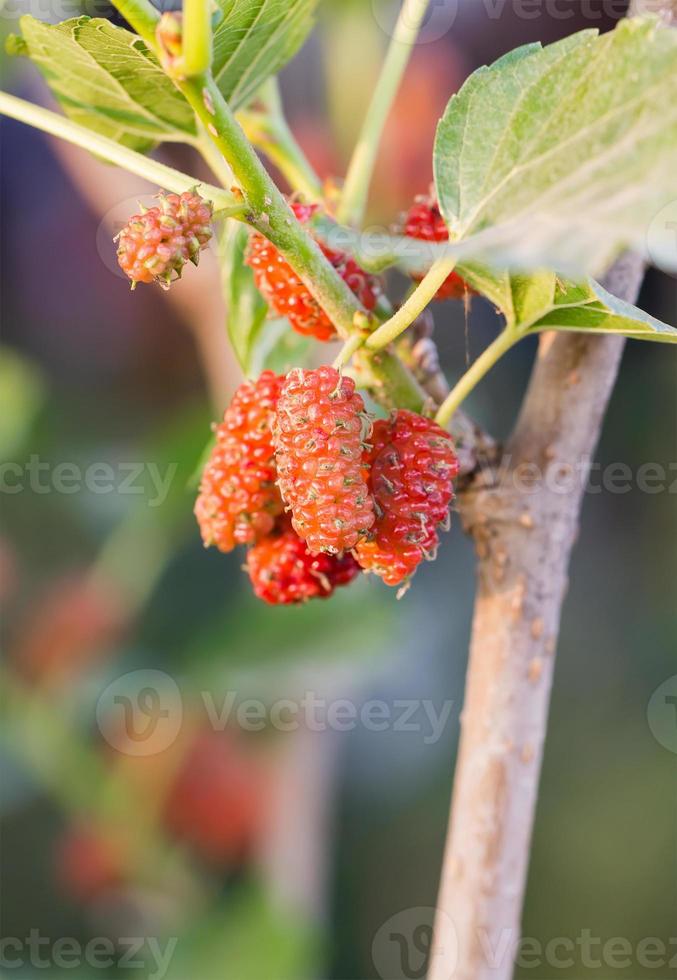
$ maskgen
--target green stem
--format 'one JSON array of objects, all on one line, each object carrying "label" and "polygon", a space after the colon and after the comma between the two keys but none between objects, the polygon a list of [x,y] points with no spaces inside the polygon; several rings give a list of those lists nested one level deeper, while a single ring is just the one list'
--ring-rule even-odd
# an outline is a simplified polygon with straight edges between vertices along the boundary
[{"label": "green stem", "polygon": [[387,351],[367,352],[363,346],[355,355],[354,363],[359,380],[370,392],[376,401],[388,409],[405,408],[420,414],[429,399],[409,370],[397,356]]},{"label": "green stem", "polygon": [[183,0],[183,30],[182,53],[182,68],[187,77],[199,75],[208,70],[211,64],[212,52],[212,36],[209,0]]},{"label": "green stem", "polygon": [[241,216],[245,209],[243,203],[224,190],[203,182],[121,145],[113,140],[80,126],[63,116],[6,93],[0,92],[0,113],[30,125],[53,136],[63,139],[166,189],[178,193],[196,188],[202,197],[212,202],[217,210],[224,212],[226,216]]},{"label": "green stem", "polygon": [[436,261],[426,275],[399,310],[367,338],[366,345],[370,350],[379,350],[397,338],[418,317],[434,298],[439,288],[454,269],[456,262],[456,258],[444,258]]},{"label": "green stem", "polygon": [[154,51],[156,47],[155,31],[160,17],[158,10],[147,0],[115,0],[114,6],[133,28],[149,45]]},{"label": "green stem", "polygon": [[338,369],[344,367],[349,361],[353,355],[364,343],[365,337],[359,333],[356,333],[347,339],[341,350],[333,362],[333,366]]},{"label": "green stem", "polygon": [[[204,76],[181,82],[180,88],[231,167],[248,205],[247,221],[268,238],[288,261],[330,317],[341,337],[346,340],[358,329],[366,314],[358,300],[328,261],[315,241],[296,220],[287,203],[268,174],[211,77]],[[393,353],[382,351],[370,360],[368,372],[374,395],[385,404],[397,404],[420,412],[426,396],[413,377]]]},{"label": "green stem", "polygon": [[478,383],[503,355],[520,339],[520,335],[510,328],[505,328],[502,332],[483,352],[459,380],[440,407],[436,416],[436,422],[443,427],[447,427],[455,411]]},{"label": "green stem", "polygon": [[337,216],[337,221],[352,224],[359,224],[363,216],[380,142],[387,118],[409,60],[412,48],[416,41],[419,29],[428,6],[428,0],[404,0],[381,73],[362,127],[361,133],[350,163]]},{"label": "green stem", "polygon": [[[212,77],[206,75],[176,82],[215,144],[231,167],[244,195],[246,206],[246,220],[269,239],[288,261],[332,320],[344,340],[355,330],[355,318],[361,319],[365,312],[356,298],[323,254],[319,246],[297,221],[287,203],[270,177],[234,116]],[[426,397],[413,377],[395,355],[383,350],[372,358],[369,366],[377,398],[381,395],[413,410],[420,410]],[[115,5],[139,34],[148,29],[147,0],[113,0]],[[155,48],[154,27],[149,42]]]},{"label": "green stem", "polygon": [[341,335],[346,338],[352,331],[354,316],[364,311],[354,295],[325,257],[317,244],[295,218],[287,203],[256,154],[213,79],[208,74],[178,83],[181,90],[230,166],[244,194],[249,223],[268,238],[289,262],[327,313]]}]

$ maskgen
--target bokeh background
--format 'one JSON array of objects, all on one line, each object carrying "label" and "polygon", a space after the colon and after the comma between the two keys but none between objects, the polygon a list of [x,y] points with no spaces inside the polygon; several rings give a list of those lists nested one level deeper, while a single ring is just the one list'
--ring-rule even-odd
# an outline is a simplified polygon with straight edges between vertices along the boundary
[{"label": "bokeh background", "polygon": [[[239,567],[242,558],[204,551],[192,515],[196,471],[210,430],[240,378],[227,344],[214,255],[168,293],[144,286],[132,294],[116,269],[111,235],[150,187],[15,122],[4,121],[2,164],[2,343],[0,440],[3,468],[0,591],[4,607],[0,753],[2,789],[2,936],[112,940],[118,961],[127,937],[151,937],[172,954],[164,975],[177,980],[282,980],[422,977],[427,937],[425,930],[409,948],[410,960],[387,968],[390,916],[405,933],[434,905],[451,787],[474,589],[472,549],[455,522],[436,563],[423,568],[404,600],[367,580],[327,602],[284,611],[257,606]],[[655,741],[647,721],[647,703],[658,686],[675,674],[675,486],[648,495],[632,483],[630,491],[588,493],[564,617],[524,921],[524,935],[545,943],[554,937],[622,937],[631,943],[677,935],[677,752]],[[518,3],[448,2],[434,6],[448,15],[448,29],[418,45],[385,138],[373,187],[370,220],[389,224],[429,182],[433,128],[449,96],[473,69],[527,40],[549,41],[583,27],[611,28],[620,5],[564,0],[527,17]],[[317,30],[281,79],[292,128],[323,178],[343,173],[382,56],[393,4],[323,0]],[[596,459],[602,465],[655,463],[676,480],[675,351],[662,344],[629,344]],[[202,692],[219,708],[225,697],[298,700],[308,691],[327,701],[384,701],[395,718],[401,699],[429,700],[437,713],[452,704],[438,738],[419,707],[413,730],[312,731],[242,730],[232,713],[225,727],[210,724]],[[139,705],[139,671],[163,671],[178,687],[184,715],[175,741],[147,756],[111,719],[114,693]],[[471,409],[499,438],[507,435],[524,390],[534,350],[527,341],[509,355],[471,398]],[[436,309],[437,336],[446,371],[454,379],[496,333],[490,305],[475,300],[469,313],[453,302]],[[592,966],[575,953],[572,965],[523,966],[520,976],[633,980],[676,976],[675,966]],[[116,476],[112,492],[57,491],[52,479],[58,463],[113,466]],[[677,322],[676,280],[651,270],[639,305],[671,324]],[[0,965],[0,976],[127,976],[127,966],[60,968],[48,959],[46,967]],[[3,88],[49,105],[46,88],[29,64],[3,62]],[[161,976],[147,941],[134,977]],[[164,152],[167,161],[203,173],[187,150]],[[39,479],[14,492],[16,474],[40,463]],[[131,465],[144,468],[131,493],[121,484]],[[148,469],[170,477],[168,493],[157,493]]]}]

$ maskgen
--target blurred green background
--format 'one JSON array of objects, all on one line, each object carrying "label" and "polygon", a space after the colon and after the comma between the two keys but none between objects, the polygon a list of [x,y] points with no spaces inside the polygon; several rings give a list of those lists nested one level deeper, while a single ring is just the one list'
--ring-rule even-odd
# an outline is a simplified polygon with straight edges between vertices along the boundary
[{"label": "blurred green background", "polygon": [[[454,521],[436,563],[423,568],[405,599],[367,580],[329,602],[278,611],[257,605],[240,570],[241,556],[205,552],[193,519],[194,478],[210,429],[240,379],[226,343],[213,255],[167,295],[148,286],[131,293],[116,267],[111,235],[148,187],[12,121],[3,123],[1,451],[3,463],[0,593],[4,608],[0,761],[2,765],[2,935],[21,944],[4,946],[0,976],[120,976],[244,980],[423,977],[425,944],[392,976],[380,968],[379,931],[396,912],[434,906],[450,794],[474,588],[472,549]],[[675,489],[643,494],[634,483],[628,493],[587,493],[564,617],[524,922],[525,937],[624,937],[630,944],[677,935],[677,755],[653,739],[646,708],[654,689],[675,674]],[[572,16],[519,17],[519,4],[447,3],[434,5],[448,27],[418,46],[385,138],[372,198],[371,221],[389,224],[429,182],[433,128],[448,98],[471,70],[527,40],[550,41],[582,27],[613,27],[606,4],[563,0],[556,8]],[[323,178],[343,173],[378,67],[394,5],[339,0],[321,3],[318,29],[281,79],[292,128]],[[662,344],[629,344],[596,459],[602,465],[656,463],[676,479],[675,352]],[[245,731],[234,721],[215,731],[205,707],[233,693],[237,700],[301,699],[307,690],[328,702],[384,702],[395,720],[403,698],[452,705],[438,738],[419,708],[413,730],[337,730]],[[111,692],[138,699],[138,671],[162,671],[177,683],[184,715],[176,740],[146,756],[110,725]],[[499,437],[507,436],[528,377],[534,347],[527,341],[505,359],[472,397],[469,408]],[[467,316],[459,303],[436,309],[436,335],[450,379],[494,337],[497,319],[489,305],[477,300]],[[570,965],[522,966],[519,976],[635,980],[676,976],[676,966],[588,965],[578,953]],[[61,939],[110,941],[113,965],[58,967],[49,951]],[[651,270],[639,303],[644,309],[674,325],[677,312],[675,280]],[[47,104],[46,90],[29,65],[3,64],[4,87]],[[145,937],[138,969],[122,962],[124,937]],[[25,952],[32,929],[48,939],[41,967]],[[114,467],[114,487],[103,493],[90,475],[99,463]],[[76,466],[68,492],[54,485],[59,463]],[[185,149],[165,158],[186,169],[198,166]],[[152,473],[169,476],[168,493],[158,492]],[[394,277],[388,286],[396,297],[406,285]]]}]

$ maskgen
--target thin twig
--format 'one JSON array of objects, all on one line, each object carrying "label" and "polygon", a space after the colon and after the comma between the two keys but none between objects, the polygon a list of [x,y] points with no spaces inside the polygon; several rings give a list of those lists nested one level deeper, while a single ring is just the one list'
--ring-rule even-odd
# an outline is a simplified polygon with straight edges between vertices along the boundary
[{"label": "thin twig", "polygon": [[0,92],[0,113],[32,126],[51,135],[67,141],[166,189],[178,193],[196,188],[202,197],[213,202],[216,208],[226,216],[240,217],[245,209],[243,203],[225,190],[200,181],[194,178],[120,144],[115,141],[83,127],[59,114],[4,92]]},{"label": "thin twig", "polygon": [[400,12],[382,70],[373,95],[348,171],[341,200],[337,212],[338,221],[358,225],[363,216],[383,130],[406,68],[428,5],[428,0],[404,0]]}]

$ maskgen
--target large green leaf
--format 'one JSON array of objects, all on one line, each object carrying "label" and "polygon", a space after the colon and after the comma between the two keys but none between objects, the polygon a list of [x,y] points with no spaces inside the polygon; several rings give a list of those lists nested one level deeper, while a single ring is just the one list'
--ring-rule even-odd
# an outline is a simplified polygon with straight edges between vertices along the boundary
[{"label": "large green leaf", "polygon": [[317,0],[217,0],[223,16],[214,30],[214,43],[213,72],[219,88],[234,110],[248,101],[267,78],[276,73],[290,60],[304,42],[312,27]]},{"label": "large green leaf", "polygon": [[195,135],[195,121],[193,111],[166,75],[140,38],[104,19],[73,18],[52,27],[26,14],[20,22],[28,54],[43,74],[67,115],[76,122],[134,149],[144,151],[163,140],[186,140]]},{"label": "large green leaf", "polygon": [[545,48],[534,45],[519,49],[490,67],[475,72],[449,104],[437,132],[434,157],[435,179],[441,208],[460,257],[488,262],[495,267],[538,269],[548,267],[575,274],[600,272],[625,245],[646,252],[647,227],[660,208],[677,196],[677,32],[660,27],[656,18],[636,18],[620,22],[614,31],[599,37],[595,31],[584,31]]},{"label": "large green leaf", "polygon": [[511,278],[508,272],[495,272],[483,266],[476,265],[472,263],[459,264],[458,271],[478,293],[488,298],[497,308],[503,312],[509,322],[513,322],[514,318],[513,301],[511,285]]}]

